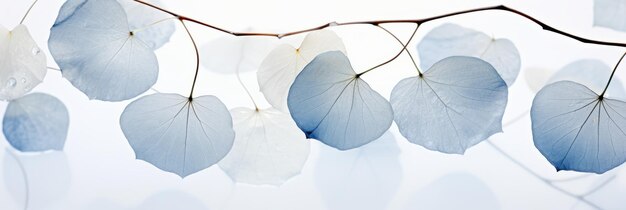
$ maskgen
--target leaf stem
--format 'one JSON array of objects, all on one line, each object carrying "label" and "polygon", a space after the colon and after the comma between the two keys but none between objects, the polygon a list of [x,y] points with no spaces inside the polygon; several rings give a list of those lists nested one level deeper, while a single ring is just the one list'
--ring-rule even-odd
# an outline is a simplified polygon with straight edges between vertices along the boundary
[{"label": "leaf stem", "polygon": [[28,178],[25,168],[23,164],[17,155],[13,150],[9,149],[5,150],[10,154],[10,156],[14,158],[16,161],[19,167],[23,177],[25,185],[25,193],[24,210],[26,210],[28,209],[29,201],[29,193],[30,189],[29,185]]},{"label": "leaf stem", "polygon": [[248,88],[246,87],[241,78],[240,75],[239,65],[238,64],[236,71],[236,76],[238,80],[238,81],[247,94],[249,98],[254,106],[256,111],[259,111],[259,108],[257,104],[251,94]]},{"label": "leaf stem", "polygon": [[136,33],[142,31],[160,23],[164,22],[168,20],[176,19],[176,17],[167,17],[169,18],[165,18],[154,22],[150,24],[144,26],[140,28],[133,30],[133,33]]},{"label": "leaf stem", "polygon": [[394,39],[398,41],[398,42],[403,48],[410,58],[413,64],[419,75],[420,76],[422,76],[422,73],[417,65],[415,60],[411,53],[410,52],[406,47],[407,47],[409,43],[404,44],[397,36],[390,31],[383,27],[379,25],[376,26],[380,28],[383,30],[393,37]]},{"label": "leaf stem", "polygon": [[23,17],[22,18],[20,22],[19,23],[20,25],[23,24],[23,23],[30,12],[34,6],[38,1],[39,0],[34,0],[34,1],[30,6]]},{"label": "leaf stem", "polygon": [[[375,69],[385,65],[393,61],[399,57],[406,49],[407,45],[411,42],[414,37],[414,36],[419,28],[420,24],[416,24],[416,27],[406,44],[402,44],[403,46],[403,47],[395,56],[388,60],[373,67],[362,72],[356,75],[359,77],[362,75]],[[418,70],[420,76],[423,74]],[[399,40],[397,40],[401,43],[403,43]],[[379,27],[381,26],[375,25]]]},{"label": "leaf stem", "polygon": [[620,58],[614,68],[610,76],[606,86],[605,87],[603,91],[600,95],[600,99],[601,101],[608,88],[611,83],[612,80],[617,69],[622,61],[626,55],[626,51]]},{"label": "leaf stem", "polygon": [[199,51],[196,43],[193,37],[185,23],[185,19],[179,18],[179,20],[183,26],[189,37],[193,45],[195,51],[196,57],[196,67],[193,81],[191,89],[189,96],[189,101],[193,100],[193,94],[195,87],[199,71],[200,59],[199,55]]}]

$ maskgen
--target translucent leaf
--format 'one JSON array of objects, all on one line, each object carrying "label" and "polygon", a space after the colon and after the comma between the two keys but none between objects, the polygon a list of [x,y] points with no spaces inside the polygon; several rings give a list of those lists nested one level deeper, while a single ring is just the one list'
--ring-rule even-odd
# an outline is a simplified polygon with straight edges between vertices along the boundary
[{"label": "translucent leaf", "polygon": [[31,36],[25,25],[18,25],[12,32],[0,25],[0,70],[0,100],[10,100],[18,98],[29,92],[33,88],[43,81],[47,70],[46,58],[45,54],[39,48]]},{"label": "translucent leaf", "polygon": [[25,152],[31,152],[51,150],[62,150],[66,139],[69,123],[69,116],[68,111],[63,103],[56,98],[50,95],[42,93],[33,93],[12,101],[8,105],[3,120],[3,132],[7,140],[15,149]]},{"label": "translucent leaf", "polygon": [[594,0],[594,25],[597,26],[605,27],[621,31],[626,31],[626,1],[620,0]]},{"label": "translucent leaf", "polygon": [[310,142],[306,140],[305,136],[298,128],[289,115],[272,108],[270,109],[257,111],[244,108],[236,108],[230,111],[233,118],[236,139],[232,149],[224,159],[219,162],[219,166],[236,182],[251,184],[259,184],[280,185],[287,180],[292,177],[299,174],[308,157],[310,149]]},{"label": "translucent leaf", "polygon": [[326,147],[320,148],[320,152],[315,171],[315,179],[316,185],[325,204],[329,209],[344,210],[342,209],[377,210],[386,209],[395,197],[403,179],[403,171],[399,160],[400,150],[393,135],[387,131],[383,136],[369,144],[353,150],[343,151],[334,150]]},{"label": "translucent leaf", "polygon": [[390,100],[395,114],[395,121],[402,135],[411,142],[423,146],[428,149],[448,153],[463,154],[466,149],[484,140],[493,134],[502,131],[501,123],[507,102],[508,89],[505,83],[490,64],[478,58],[459,56],[452,56],[444,59],[436,63],[420,77],[412,77],[401,80],[392,91]]},{"label": "translucent leaf", "polygon": [[534,144],[550,163],[555,166],[557,170],[571,170],[585,172],[603,173],[623,163],[626,159],[626,106],[625,102],[604,97],[600,99],[598,94],[583,85],[569,81],[560,81],[546,86],[535,96],[531,110],[532,127]]},{"label": "translucent leaf", "polygon": [[[612,71],[612,68],[607,65],[603,62],[599,60],[589,59],[584,59],[582,60],[578,60],[571,63],[562,68],[551,76],[548,82],[549,83],[566,80],[575,82],[584,85],[597,93],[602,92],[606,85]],[[616,98],[626,98],[626,93],[622,84],[617,78],[614,78],[605,96]]]},{"label": "translucent leaf", "polygon": [[532,67],[530,68],[526,68],[524,72],[524,76],[526,83],[529,88],[533,93],[537,93],[550,79],[553,74],[554,74],[556,70],[554,69],[543,68],[537,67]]},{"label": "translucent leaf", "polygon": [[213,96],[203,96],[192,99],[176,94],[166,94],[158,93],[139,98],[128,105],[121,116],[120,123],[122,130],[136,154],[136,158],[147,161],[162,170],[174,173],[180,176],[185,177],[208,167],[216,163],[224,157],[232,147],[234,136],[231,117],[226,107],[220,100]]},{"label": "translucent leaf", "polygon": [[[128,21],[130,30],[135,31],[136,37],[141,40],[152,49],[155,50],[161,47],[168,42],[170,38],[175,31],[175,25],[172,20],[156,23],[167,18],[172,18],[172,16],[170,15],[142,4],[138,3],[133,0],[118,0],[124,9],[128,17]],[[149,0],[148,2],[152,4],[159,5],[161,1],[157,0]]]},{"label": "translucent leaf", "polygon": [[[410,201],[404,209],[410,210],[417,209],[459,210],[460,209],[485,210],[495,210],[502,209],[499,203],[496,194],[481,180],[477,177],[471,174],[463,172],[458,172],[445,175],[419,190],[409,199]],[[450,202],[452,197],[455,202]]]},{"label": "translucent leaf", "polygon": [[97,0],[93,1],[81,0],[69,0],[62,7],[54,25],[51,29],[49,40],[49,47],[52,55],[62,70],[63,76],[90,98],[108,101],[119,101],[132,98],[148,90],[156,81],[158,74],[158,63],[152,48],[138,37],[131,34],[125,12],[119,3],[114,0]]},{"label": "translucent leaf", "polygon": [[435,28],[427,34],[418,45],[417,48],[420,56],[420,60],[422,69],[428,69],[438,61],[450,56],[470,56],[480,58],[490,63],[497,71],[509,87],[513,84],[519,73],[521,64],[519,52],[513,43],[507,39],[496,39],[476,30],[465,28],[455,24],[447,23]]},{"label": "translucent leaf", "polygon": [[347,57],[341,51],[331,51],[319,55],[305,67],[295,80],[289,91],[288,106],[292,117],[300,129],[305,132],[308,138],[314,138],[332,147],[342,150],[352,149],[368,143],[380,137],[390,126],[393,120],[393,112],[388,101],[379,94],[370,88],[368,84],[356,75]]},{"label": "translucent leaf", "polygon": [[201,47],[202,63],[204,67],[211,71],[226,74],[233,74],[237,72],[244,72],[257,71],[261,65],[262,61],[270,52],[276,46],[276,42],[270,37],[247,37],[226,36],[216,39]]},{"label": "translucent leaf", "polygon": [[261,65],[257,74],[258,83],[261,91],[269,103],[274,107],[282,111],[288,111],[287,100],[289,89],[296,77],[311,60],[321,53],[332,51],[342,51],[345,55],[346,51],[342,41],[333,31],[327,30],[320,30],[309,33],[304,39],[299,48],[295,48],[287,44],[280,45],[273,50],[264,60]]}]

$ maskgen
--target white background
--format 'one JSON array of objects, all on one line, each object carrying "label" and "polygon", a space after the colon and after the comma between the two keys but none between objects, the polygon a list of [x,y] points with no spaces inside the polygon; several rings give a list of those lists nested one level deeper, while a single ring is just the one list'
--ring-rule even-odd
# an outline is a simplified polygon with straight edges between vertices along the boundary
[{"label": "white background", "polygon": [[[119,128],[119,116],[129,101],[116,103],[91,101],[61,76],[60,72],[50,70],[44,82],[33,91],[50,93],[61,99],[69,109],[71,121],[64,152],[18,155],[26,167],[30,184],[30,209],[353,209],[388,204],[388,209],[428,209],[456,204],[467,209],[478,209],[490,205],[497,209],[588,209],[584,204],[553,189],[512,162],[484,142],[468,150],[465,155],[447,155],[431,151],[410,143],[400,136],[394,124],[390,130],[399,148],[399,155],[376,159],[361,155],[360,171],[352,178],[377,177],[355,186],[347,186],[347,191],[370,199],[345,200],[338,204],[327,201],[336,191],[345,190],[346,186],[330,186],[318,178],[320,173],[341,176],[346,170],[331,170],[318,164],[337,164],[340,168],[352,165],[320,160],[320,155],[334,154],[338,160],[356,157],[355,152],[338,153],[313,140],[311,154],[301,174],[279,187],[234,184],[219,167],[214,166],[183,179],[173,174],[161,171],[146,162],[134,159],[134,154]],[[385,19],[413,19],[484,6],[504,4],[525,12],[555,27],[581,36],[610,41],[625,41],[626,34],[593,26],[593,2],[589,0],[518,1],[454,0],[359,0],[342,1],[330,0],[305,1],[283,0],[252,1],[248,0],[213,1],[193,0],[162,0],[162,7],[231,30],[240,30],[250,27],[267,32],[288,32],[332,22]],[[585,44],[545,31],[526,19],[501,11],[487,11],[430,22],[421,27],[410,48],[416,57],[415,46],[424,34],[438,25],[449,21],[480,30],[497,38],[508,38],[516,44],[522,57],[522,72],[510,90],[505,122],[529,110],[534,93],[527,87],[524,76],[529,67],[554,71],[577,59],[596,58],[613,67],[624,49]],[[157,51],[160,65],[160,76],[155,88],[162,92],[188,94],[195,66],[193,48],[179,23],[170,43]],[[332,27],[345,42],[350,59],[358,72],[391,58],[400,49],[398,43],[381,30],[371,26]],[[509,154],[546,179],[560,179],[578,176],[575,172],[556,172],[532,144],[529,115],[525,115],[522,119],[490,138]],[[558,184],[572,193],[583,193],[613,174],[618,174],[617,178],[588,198],[605,208],[626,209],[626,169],[619,167],[604,175],[592,175],[584,179]],[[207,94],[217,95],[229,108],[252,106],[234,75],[218,74],[202,69],[196,91],[198,95]],[[0,153],[0,210],[23,209],[24,185],[15,160],[2,148]],[[49,31],[63,0],[40,0],[25,21],[35,40],[48,55],[48,66],[56,67],[46,47]],[[388,97],[393,87],[400,79],[414,75],[408,56],[404,55],[392,63],[365,75],[364,79],[384,96]],[[16,26],[30,4],[31,0],[0,0],[0,24],[10,29]],[[225,34],[210,29],[189,24],[200,46]],[[252,89],[256,100],[267,106],[258,90],[254,71],[242,74],[244,82]],[[410,25],[388,26],[405,41],[412,30]],[[281,41],[298,45],[303,36],[294,36]],[[617,73],[619,78],[626,76],[626,66]],[[10,147],[6,141],[0,139],[0,148]],[[391,190],[379,190],[376,186],[390,186]],[[385,147],[371,149],[385,154]],[[2,115],[6,103],[2,101],[0,111]],[[399,164],[401,170],[394,168],[392,164]]]}]

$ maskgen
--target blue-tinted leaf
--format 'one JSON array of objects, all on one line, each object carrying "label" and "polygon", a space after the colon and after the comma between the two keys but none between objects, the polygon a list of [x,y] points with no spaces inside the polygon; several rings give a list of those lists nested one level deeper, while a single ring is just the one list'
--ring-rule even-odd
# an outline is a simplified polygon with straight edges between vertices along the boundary
[{"label": "blue-tinted leaf", "polygon": [[316,186],[320,192],[322,198],[328,209],[335,209],[340,210],[347,209],[370,210],[377,210],[386,209],[395,197],[402,181],[403,173],[402,167],[399,161],[400,151],[395,138],[390,132],[387,132],[378,139],[369,144],[363,146],[356,149],[345,151],[340,151],[329,148],[320,148],[319,158],[315,170],[315,178]]},{"label": "blue-tinted leaf", "polygon": [[481,32],[454,24],[447,23],[437,27],[430,31],[417,46],[419,54],[422,69],[427,69],[440,60],[450,56],[470,56],[480,58],[490,63],[497,71],[509,87],[513,84],[519,73],[521,64],[519,52],[512,42],[507,39],[495,39]]},{"label": "blue-tinted leaf", "polygon": [[31,152],[51,150],[62,150],[66,139],[69,123],[69,114],[64,104],[56,98],[47,94],[41,93],[33,93],[12,101],[8,104],[3,121],[3,132],[6,138],[11,145],[18,150],[25,152]]},{"label": "blue-tinted leaf", "polygon": [[180,176],[184,177],[206,168],[216,163],[224,157],[232,147],[234,136],[231,117],[226,107],[220,100],[213,96],[203,96],[192,99],[176,94],[164,94],[158,93],[139,98],[128,105],[122,114],[120,121],[121,128],[136,154],[136,158],[144,160],[154,165],[162,170],[175,173]]},{"label": "blue-tinted leaf", "polygon": [[[612,68],[607,65],[603,62],[599,60],[587,59],[581,59],[573,62],[567,65],[552,75],[547,83],[549,84],[554,82],[566,80],[575,82],[584,85],[588,88],[597,93],[602,92],[606,85],[612,71]],[[605,95],[606,97],[617,98],[626,98],[626,93],[622,84],[618,78],[614,78]]]},{"label": "blue-tinted leaf", "polygon": [[535,96],[531,111],[533,138],[536,147],[557,170],[571,170],[585,172],[603,173],[623,163],[626,159],[626,110],[626,103],[620,100],[610,99],[605,97],[601,99],[598,94],[583,85],[569,81],[560,81],[546,86]]},{"label": "blue-tinted leaf", "polygon": [[594,0],[594,25],[604,27],[610,28],[615,30],[626,31],[626,1],[620,0]]},{"label": "blue-tinted leaf", "polygon": [[393,89],[390,100],[395,114],[395,121],[402,135],[411,142],[425,147],[428,149],[448,153],[463,154],[466,149],[484,140],[493,134],[502,131],[501,122],[507,102],[508,89],[505,83],[490,64],[478,58],[458,56],[452,56],[444,59],[436,63],[420,77],[412,77],[401,80]]},{"label": "blue-tinted leaf", "polygon": [[[167,43],[174,32],[176,28],[174,23],[172,20],[156,23],[167,18],[172,18],[172,16],[168,14],[145,5],[138,3],[133,0],[117,0],[122,6],[127,14],[130,30],[134,31],[137,38],[144,41],[144,43],[152,49],[155,50]],[[149,0],[148,2],[152,4],[159,5],[161,1],[157,0]]]},{"label": "blue-tinted leaf", "polygon": [[63,76],[90,98],[108,101],[118,101],[132,98],[148,90],[156,81],[158,74],[158,63],[155,55],[151,48],[137,36],[131,35],[125,11],[116,0],[69,0],[62,7],[54,25],[51,29],[49,40],[49,47],[52,55],[62,70]]},{"label": "blue-tinted leaf", "polygon": [[0,100],[10,100],[18,98],[29,92],[43,80],[47,71],[46,55],[42,52],[33,39],[25,25],[19,25],[11,31],[0,25]]},{"label": "blue-tinted leaf", "polygon": [[310,138],[317,139],[326,144],[341,150],[352,149],[368,143],[380,137],[391,125],[393,118],[393,112],[388,101],[379,94],[370,88],[368,84],[356,75],[347,57],[341,51],[330,51],[319,55],[308,64],[296,78],[289,91],[288,105],[291,115],[300,129]]},{"label": "blue-tinted leaf", "polygon": [[405,208],[406,210],[423,209],[452,210],[459,210],[463,209],[474,210],[495,210],[502,209],[498,201],[496,194],[481,180],[477,177],[471,174],[463,172],[458,172],[445,175],[424,187],[414,194]]},{"label": "blue-tinted leaf", "polygon": [[233,118],[236,139],[232,149],[224,159],[218,164],[235,182],[262,185],[260,184],[280,185],[295,175],[299,174],[308,157],[310,149],[310,141],[306,140],[305,136],[298,128],[289,115],[272,108],[264,110],[254,110],[243,108],[236,108],[230,111]]}]

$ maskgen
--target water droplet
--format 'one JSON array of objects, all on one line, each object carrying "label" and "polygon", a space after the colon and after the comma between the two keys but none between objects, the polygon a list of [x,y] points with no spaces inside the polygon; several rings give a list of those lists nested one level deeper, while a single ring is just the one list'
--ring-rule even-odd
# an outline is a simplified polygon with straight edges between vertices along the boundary
[{"label": "water droplet", "polygon": [[6,87],[9,88],[13,88],[15,87],[17,82],[15,78],[12,77],[8,79],[6,83]]},{"label": "water droplet", "polygon": [[330,25],[328,26],[332,26],[330,27],[334,26],[338,26],[338,23],[336,22],[332,22],[328,24]]},{"label": "water droplet", "polygon": [[37,55],[42,51],[37,47],[33,47],[32,52],[33,55]]},{"label": "water droplet", "polygon": [[27,79],[26,81],[26,78],[21,78],[21,82],[24,83],[26,83]]}]

